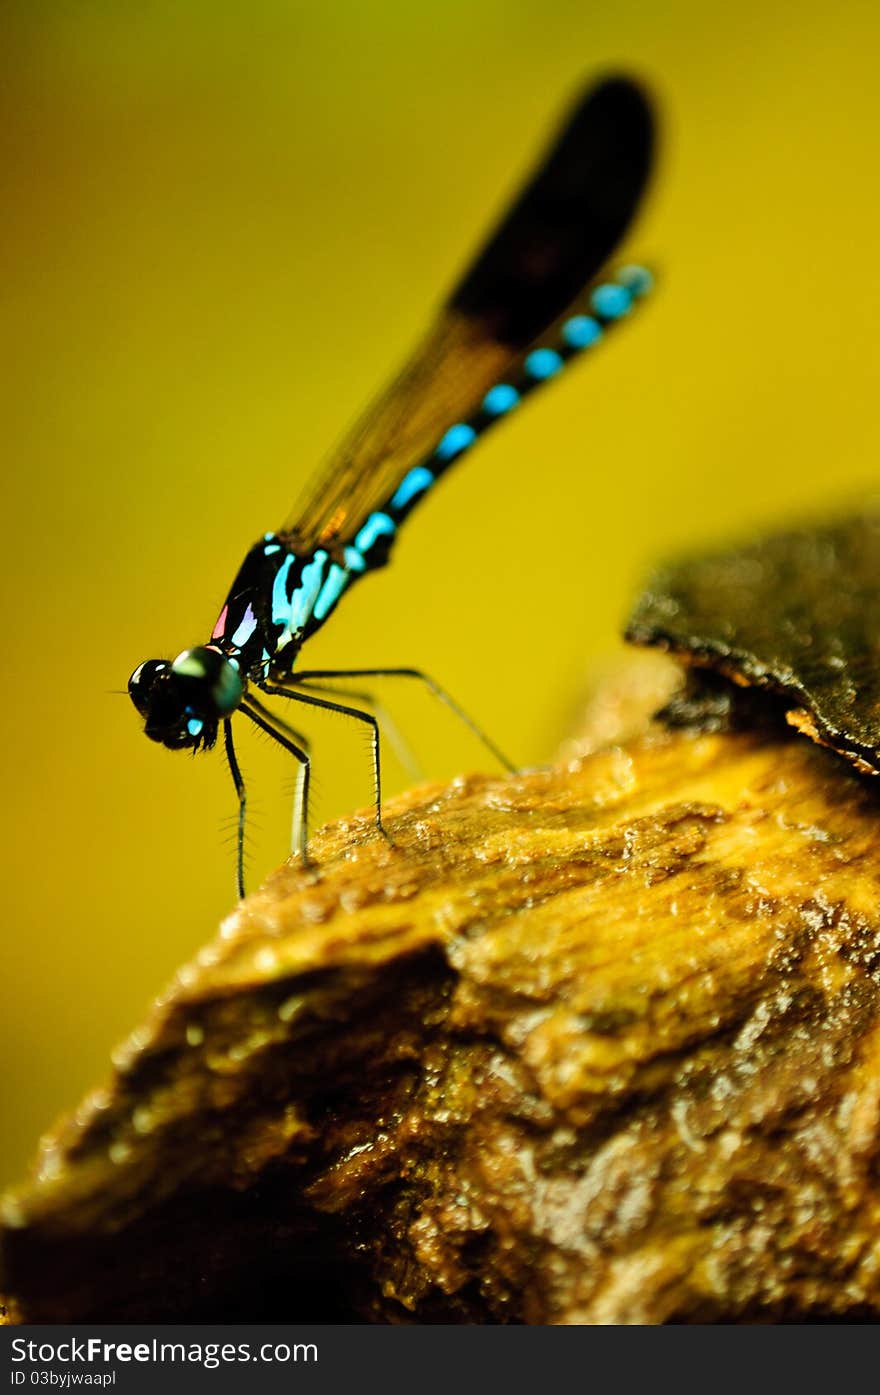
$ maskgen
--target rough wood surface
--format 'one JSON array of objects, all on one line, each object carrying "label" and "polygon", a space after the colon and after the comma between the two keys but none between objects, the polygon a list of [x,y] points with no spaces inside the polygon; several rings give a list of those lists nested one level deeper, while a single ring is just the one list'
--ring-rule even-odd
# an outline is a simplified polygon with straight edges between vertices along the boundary
[{"label": "rough wood surface", "polygon": [[233,914],[116,1055],[113,1079],[43,1143],[34,1178],[4,1201],[3,1286],[28,1320],[359,1317],[383,1321],[638,1322],[873,1317],[880,1313],[880,948],[879,786],[810,742],[782,732],[701,735],[649,729],[624,744],[567,759],[551,770],[501,779],[476,776],[409,793],[387,807],[395,848],[374,838],[366,815],[324,829],[315,845],[319,876],[286,866]]}]

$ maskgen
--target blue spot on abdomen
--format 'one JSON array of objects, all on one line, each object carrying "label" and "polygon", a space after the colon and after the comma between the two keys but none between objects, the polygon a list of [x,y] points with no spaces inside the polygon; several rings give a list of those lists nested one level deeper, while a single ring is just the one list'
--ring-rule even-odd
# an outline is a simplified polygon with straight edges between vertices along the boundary
[{"label": "blue spot on abdomen", "polygon": [[577,315],[572,317],[563,324],[562,331],[562,338],[569,347],[576,349],[582,349],[590,346],[601,338],[602,330],[599,321],[591,316],[583,315]]},{"label": "blue spot on abdomen", "polygon": [[392,536],[396,530],[396,525],[388,515],[381,511],[371,514],[354,539],[355,548],[362,554],[368,552],[378,539],[384,535]]},{"label": "blue spot on abdomen", "polygon": [[499,416],[505,414],[514,408],[520,402],[520,394],[514,386],[506,383],[499,383],[492,387],[484,398],[482,406],[484,411],[493,416]]},{"label": "blue spot on abdomen", "polygon": [[590,298],[592,307],[604,320],[615,320],[626,314],[630,308],[632,300],[632,294],[625,286],[609,283],[605,283],[595,288]]},{"label": "blue spot on abdomen", "polygon": [[558,352],[550,348],[537,348],[527,355],[524,365],[525,371],[529,376],[538,381],[543,381],[553,376],[560,371],[563,366],[563,360]]},{"label": "blue spot on abdomen", "polygon": [[472,444],[476,437],[476,433],[473,427],[466,423],[457,423],[449,428],[437,446],[434,453],[436,457],[443,461],[449,461],[458,455]]},{"label": "blue spot on abdomen", "polygon": [[395,510],[403,509],[418,495],[425,492],[435,481],[434,475],[424,466],[417,466],[408,472],[398,487],[391,499],[389,507]]},{"label": "blue spot on abdomen", "polygon": [[641,265],[634,264],[620,268],[616,275],[619,283],[627,289],[633,297],[640,297],[650,292],[653,287],[654,279],[650,271]]}]

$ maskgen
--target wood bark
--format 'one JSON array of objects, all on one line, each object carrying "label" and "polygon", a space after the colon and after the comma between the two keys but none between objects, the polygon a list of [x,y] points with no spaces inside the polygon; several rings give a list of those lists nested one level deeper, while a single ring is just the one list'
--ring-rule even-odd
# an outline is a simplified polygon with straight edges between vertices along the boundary
[{"label": "wood bark", "polygon": [[704,735],[647,725],[623,742],[584,750],[633,717],[619,691],[593,710],[593,736],[552,768],[499,779],[476,775],[411,791],[386,806],[393,847],[374,837],[367,812],[327,827],[315,839],[316,873],[288,864],[231,915],[115,1055],[113,1077],[43,1141],[33,1177],[3,1202],[3,1283],[18,1316],[30,1321],[323,1319],[555,1323],[634,1323],[875,1318],[880,1310],[880,807],[877,784],[795,733],[774,729]]}]

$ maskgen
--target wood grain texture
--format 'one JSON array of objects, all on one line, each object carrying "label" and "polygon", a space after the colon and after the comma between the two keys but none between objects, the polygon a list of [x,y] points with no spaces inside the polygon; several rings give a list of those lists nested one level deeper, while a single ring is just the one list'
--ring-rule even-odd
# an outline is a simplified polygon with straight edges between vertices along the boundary
[{"label": "wood grain texture", "polygon": [[695,735],[650,727],[628,741],[509,779],[474,776],[410,792],[386,808],[395,848],[373,837],[367,813],[327,828],[316,839],[319,875],[286,866],[234,913],[115,1056],[114,1077],[44,1141],[33,1178],[4,1201],[3,1284],[30,1321],[345,1316],[384,1321],[591,1323],[875,1317],[880,1310],[880,1148],[880,852],[877,786],[825,750],[786,732]]}]

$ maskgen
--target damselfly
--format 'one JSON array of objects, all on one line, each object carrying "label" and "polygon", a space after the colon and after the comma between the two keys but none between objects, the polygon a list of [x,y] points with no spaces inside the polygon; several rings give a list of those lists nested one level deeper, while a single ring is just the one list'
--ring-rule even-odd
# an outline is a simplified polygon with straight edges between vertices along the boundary
[{"label": "damselfly", "polygon": [[586,90],[520,194],[451,294],[399,375],[332,455],[301,508],[278,531],[267,533],[248,551],[207,643],[185,651],[173,660],[148,660],[137,667],[128,688],[150,738],[172,749],[211,749],[221,729],[238,800],[238,891],[242,896],[246,791],[233,741],[232,714],[240,712],[300,762],[298,845],[303,862],[308,862],[309,747],[306,739],[263,704],[257,693],[341,714],[366,725],[371,735],[377,829],[382,833],[380,731],[375,711],[339,699],[339,683],[370,677],[406,677],[427,684],[506,766],[510,763],[442,688],[417,669],[298,670],[293,665],[304,643],[322,626],[355,581],[385,564],[403,521],[477,438],[574,357],[597,344],[650,287],[650,275],[633,265],[591,284],[630,223],[642,196],[652,161],[654,126],[649,100],[632,80],[613,76]]}]

